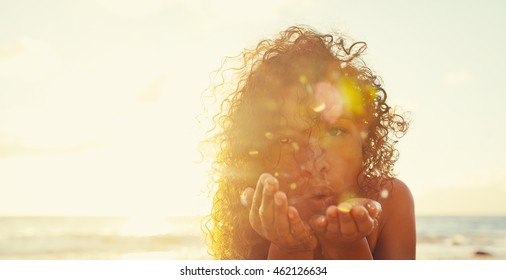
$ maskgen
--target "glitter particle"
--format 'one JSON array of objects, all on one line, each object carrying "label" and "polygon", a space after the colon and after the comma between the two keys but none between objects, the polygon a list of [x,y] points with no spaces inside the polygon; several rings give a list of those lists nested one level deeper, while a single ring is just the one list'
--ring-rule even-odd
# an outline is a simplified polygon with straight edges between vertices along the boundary
[{"label": "glitter particle", "polygon": [[297,188],[297,184],[295,183],[291,183],[290,185],[290,189],[293,190],[295,190]]},{"label": "glitter particle", "polygon": [[279,172],[275,172],[274,175],[275,177],[279,177]]},{"label": "glitter particle", "polygon": [[298,151],[300,148],[297,142],[293,142],[291,146],[292,146],[292,148],[296,151]]},{"label": "glitter particle", "polygon": [[318,104],[317,106],[313,107],[313,111],[317,113],[322,112],[324,109],[325,111],[326,106],[325,103],[321,102],[323,103]]},{"label": "glitter particle", "polygon": [[265,135],[266,138],[270,140],[271,140],[275,137],[274,136],[272,132],[266,132]]},{"label": "glitter particle", "polygon": [[302,84],[306,84],[308,81],[307,77],[304,75],[300,75],[299,78],[299,82]]},{"label": "glitter particle", "polygon": [[342,212],[349,213],[351,210],[353,206],[349,203],[346,202],[339,204],[337,208],[338,208],[338,210]]},{"label": "glitter particle", "polygon": [[250,156],[255,156],[259,154],[260,153],[256,150],[253,150],[249,151],[249,153]]},{"label": "glitter particle", "polygon": [[360,134],[360,136],[362,139],[363,140],[367,139],[368,135],[369,134],[365,131],[361,131]]},{"label": "glitter particle", "polygon": [[385,189],[383,189],[380,194],[381,198],[386,199],[389,195],[389,191]]}]

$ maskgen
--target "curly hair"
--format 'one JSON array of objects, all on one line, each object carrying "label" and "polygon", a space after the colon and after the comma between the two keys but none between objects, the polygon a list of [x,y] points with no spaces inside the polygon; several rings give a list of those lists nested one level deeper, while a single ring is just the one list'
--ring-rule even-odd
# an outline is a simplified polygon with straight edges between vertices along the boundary
[{"label": "curly hair", "polygon": [[[380,79],[367,67],[361,58],[367,46],[365,42],[357,42],[349,43],[350,39],[340,34],[321,34],[306,26],[293,26],[281,32],[278,38],[273,40],[267,39],[260,41],[254,50],[244,50],[242,54],[231,59],[241,62],[239,66],[224,69],[225,62],[216,73],[221,78],[220,82],[211,86],[211,95],[217,100],[222,100],[219,111],[212,119],[215,126],[209,132],[210,136],[202,143],[211,144],[215,149],[209,150],[213,159],[211,182],[214,193],[212,210],[206,224],[211,254],[216,259],[266,259],[269,246],[269,242],[256,233],[249,224],[248,209],[241,204],[239,197],[245,188],[255,186],[259,174],[265,171],[265,159],[269,156],[265,148],[268,128],[270,121],[264,122],[254,118],[263,114],[269,121],[280,117],[277,103],[285,97],[280,89],[295,85],[301,86],[303,92],[310,93],[312,84],[324,80],[336,82],[346,76],[359,93],[364,102],[360,102],[365,112],[359,119],[367,128],[367,135],[362,147],[363,151],[362,174],[359,186],[361,194],[371,198],[376,197],[383,187],[383,183],[394,177],[393,168],[398,158],[398,152],[394,147],[397,139],[403,136],[408,127],[408,122],[388,105],[386,91],[382,88]],[[304,100],[305,94],[299,94],[299,100]],[[227,73],[234,73],[231,77],[227,79]]]}]

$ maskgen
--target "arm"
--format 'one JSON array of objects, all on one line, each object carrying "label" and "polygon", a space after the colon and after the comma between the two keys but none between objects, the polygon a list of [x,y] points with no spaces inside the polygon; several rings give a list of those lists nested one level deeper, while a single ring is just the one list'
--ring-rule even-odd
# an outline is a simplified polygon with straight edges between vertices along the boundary
[{"label": "arm", "polygon": [[373,253],[374,259],[388,259],[392,260],[407,259],[415,259],[416,255],[416,233],[415,226],[414,203],[411,193],[407,186],[400,180],[394,179],[392,188],[387,198],[380,201],[383,207],[382,220],[380,225],[377,243]]}]

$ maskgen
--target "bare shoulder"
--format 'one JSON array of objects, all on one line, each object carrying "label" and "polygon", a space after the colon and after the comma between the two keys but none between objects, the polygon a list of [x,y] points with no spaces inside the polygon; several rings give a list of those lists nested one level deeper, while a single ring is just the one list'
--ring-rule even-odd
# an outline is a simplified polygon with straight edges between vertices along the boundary
[{"label": "bare shoulder", "polygon": [[383,211],[384,210],[388,212],[386,214],[391,211],[398,212],[397,210],[407,210],[414,207],[414,202],[413,197],[409,188],[404,182],[397,178],[393,178],[386,183],[387,187],[379,200],[383,207]]},{"label": "bare shoulder", "polygon": [[376,259],[414,259],[416,254],[416,233],[415,226],[414,203],[411,192],[405,183],[398,179],[390,179],[387,185],[388,195],[383,195],[379,200],[383,210],[380,219],[380,223],[378,241],[374,254]]}]

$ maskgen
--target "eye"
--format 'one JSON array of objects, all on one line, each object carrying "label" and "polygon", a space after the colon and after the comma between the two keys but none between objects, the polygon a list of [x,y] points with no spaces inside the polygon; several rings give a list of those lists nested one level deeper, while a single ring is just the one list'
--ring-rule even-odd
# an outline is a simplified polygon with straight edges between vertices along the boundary
[{"label": "eye", "polygon": [[331,128],[326,132],[331,136],[339,136],[346,132],[346,130],[342,128],[336,127],[332,128]]}]

